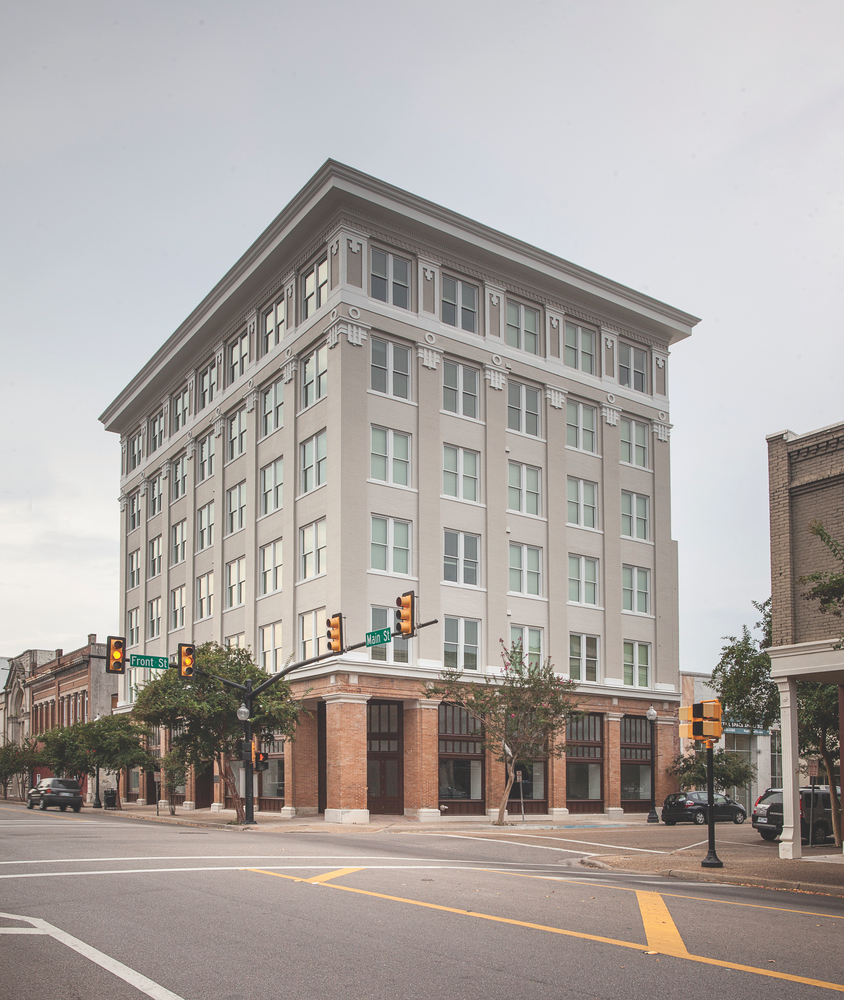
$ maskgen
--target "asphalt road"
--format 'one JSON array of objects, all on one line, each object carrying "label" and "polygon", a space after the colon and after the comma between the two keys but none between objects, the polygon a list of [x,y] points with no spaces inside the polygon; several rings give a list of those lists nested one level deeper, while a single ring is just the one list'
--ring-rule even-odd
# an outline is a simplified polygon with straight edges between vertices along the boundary
[{"label": "asphalt road", "polygon": [[[505,833],[335,833],[199,830],[100,816],[34,812],[6,803],[0,807],[0,996],[9,1000],[117,1000],[141,998],[199,1000],[448,998],[454,1000],[545,998],[689,997],[692,993],[787,1000],[844,991],[844,956],[840,948],[844,900],[834,897],[583,869],[579,859],[600,849],[633,850],[648,831],[609,827],[565,831],[565,836],[530,838],[511,828]],[[660,839],[670,832],[692,844],[700,840],[700,830],[661,830]],[[731,836],[746,836],[745,830],[718,828]]]}]

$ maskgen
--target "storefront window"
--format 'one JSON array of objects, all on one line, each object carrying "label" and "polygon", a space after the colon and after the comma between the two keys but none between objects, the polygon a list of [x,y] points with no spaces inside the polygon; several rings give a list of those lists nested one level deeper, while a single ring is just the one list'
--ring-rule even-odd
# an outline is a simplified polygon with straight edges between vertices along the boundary
[{"label": "storefront window", "polygon": [[[546,761],[542,760],[524,764],[517,764],[516,769],[516,778],[510,791],[509,800],[518,802],[522,797],[525,801],[542,800],[546,799]],[[521,774],[521,781],[518,780]]]},{"label": "storefront window", "polygon": [[601,714],[593,713],[568,723],[566,737],[567,749],[566,760],[567,806],[572,813],[599,812],[603,810],[603,718]]},{"label": "storefront window", "polygon": [[453,705],[441,704],[439,710],[439,797],[442,808],[447,808],[451,814],[482,814],[484,807],[484,765],[480,724],[466,710]]}]

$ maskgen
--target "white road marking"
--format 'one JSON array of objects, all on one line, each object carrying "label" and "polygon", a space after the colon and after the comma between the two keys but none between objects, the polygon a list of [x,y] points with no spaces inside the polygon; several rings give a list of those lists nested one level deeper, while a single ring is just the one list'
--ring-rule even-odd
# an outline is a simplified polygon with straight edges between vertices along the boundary
[{"label": "white road marking", "polygon": [[22,934],[33,933],[48,935],[127,983],[154,1000],[185,1000],[183,998],[102,952],[56,927],[41,919],[5,913],[0,913],[0,918],[15,920],[31,924],[29,928],[2,928],[3,933],[18,933]]},{"label": "white road marking", "polygon": [[[530,848],[561,851],[568,853],[575,853],[593,856],[599,852],[578,851],[551,846],[500,840],[496,837],[485,837],[466,834],[450,834],[436,832],[427,835],[434,837],[447,837],[457,839],[483,840],[495,843],[505,843]],[[574,843],[597,847],[610,848],[622,852],[629,851],[665,855],[670,852],[648,849],[642,849],[630,847],[625,847],[615,844],[607,844],[576,840],[567,838],[559,838],[566,843]],[[500,836],[522,836],[525,834],[503,834]]]}]

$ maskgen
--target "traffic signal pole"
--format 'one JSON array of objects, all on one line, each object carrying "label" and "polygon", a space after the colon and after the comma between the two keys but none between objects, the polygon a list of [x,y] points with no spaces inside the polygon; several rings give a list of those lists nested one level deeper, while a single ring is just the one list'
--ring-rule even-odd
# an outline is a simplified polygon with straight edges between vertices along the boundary
[{"label": "traffic signal pole", "polygon": [[707,784],[708,806],[708,852],[706,857],[701,863],[701,867],[712,868],[722,868],[723,864],[717,856],[715,848],[715,816],[714,793],[714,740],[707,740],[706,744],[707,760]]}]

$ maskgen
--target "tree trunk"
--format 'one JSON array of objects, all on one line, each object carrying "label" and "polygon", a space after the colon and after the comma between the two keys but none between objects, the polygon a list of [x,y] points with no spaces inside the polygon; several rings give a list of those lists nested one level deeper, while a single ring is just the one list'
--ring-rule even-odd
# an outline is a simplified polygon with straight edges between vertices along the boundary
[{"label": "tree trunk", "polygon": [[512,760],[508,760],[506,764],[507,781],[503,796],[499,808],[498,817],[493,825],[504,825],[505,819],[505,814],[511,789],[515,780],[515,764]]},{"label": "tree trunk", "polygon": [[236,812],[237,822],[242,825],[245,821],[245,806],[237,788],[233,773],[229,763],[224,754],[218,754],[218,767],[221,773],[226,788],[234,803]]},{"label": "tree trunk", "polygon": [[120,780],[121,772],[117,770],[116,775],[116,808],[122,811],[122,806],[120,792]]},{"label": "tree trunk", "polygon": [[[834,764],[831,755],[827,752],[822,751],[821,754],[827,774],[830,791],[830,800],[835,844],[838,848],[842,846],[841,825],[841,808],[836,784],[834,778]],[[812,832],[810,829],[809,843],[812,844]]]}]

